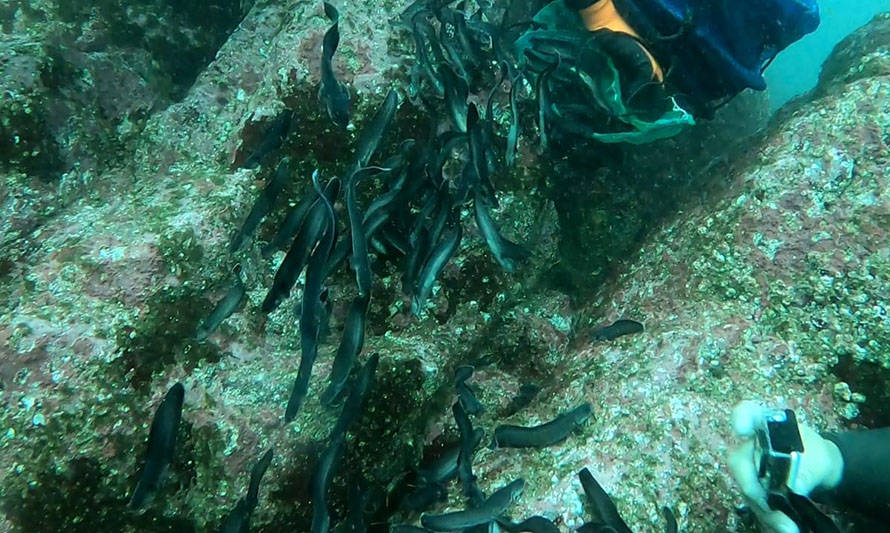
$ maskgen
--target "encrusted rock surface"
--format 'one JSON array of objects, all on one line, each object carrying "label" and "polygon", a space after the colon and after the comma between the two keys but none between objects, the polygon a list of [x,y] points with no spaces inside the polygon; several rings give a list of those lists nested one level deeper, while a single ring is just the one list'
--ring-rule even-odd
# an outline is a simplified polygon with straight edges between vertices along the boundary
[{"label": "encrusted rock surface", "polygon": [[[725,467],[729,410],[737,399],[756,398],[801,409],[804,419],[822,429],[888,423],[886,389],[890,330],[884,310],[888,284],[890,69],[886,68],[887,41],[874,40],[857,55],[843,52],[864,35],[886,35],[886,16],[842,44],[837,55],[851,61],[837,72],[852,72],[868,57],[868,75],[824,78],[824,91],[786,115],[732,161],[688,170],[708,185],[689,199],[582,305],[575,309],[547,275],[557,258],[553,217],[538,216],[539,197],[527,183],[546,169],[525,169],[502,199],[503,214],[515,221],[506,234],[541,234],[537,256],[516,277],[500,273],[470,222],[459,256],[446,270],[424,321],[411,318],[394,269],[378,271],[365,353],[381,354],[377,386],[342,467],[382,484],[419,459],[423,445],[456,435],[450,415],[452,370],[457,364],[487,360],[471,381],[488,410],[473,422],[491,432],[516,389],[531,380],[544,386],[534,403],[505,421],[520,424],[540,422],[584,400],[592,402],[596,418],[564,443],[544,450],[481,450],[474,469],[485,492],[522,475],[528,487],[512,514],[541,513],[577,527],[583,521],[576,472],[588,465],[635,530],[651,531],[663,503],[674,508],[684,531],[740,530],[732,507],[739,501]],[[313,94],[319,43],[327,23],[318,4],[295,2],[254,6],[181,100],[150,116],[130,143],[125,163],[100,169],[79,194],[49,214],[4,227],[0,278],[0,530],[188,531],[213,529],[245,489],[249,466],[271,445],[276,451],[253,523],[257,531],[309,530],[308,479],[336,413],[318,405],[352,284],[346,274],[331,280],[332,334],[321,350],[307,405],[291,425],[282,425],[282,412],[297,365],[299,343],[292,299],[266,319],[258,309],[279,259],[262,260],[255,246],[233,258],[224,249],[268,171],[231,170],[253,133],[286,106],[295,110],[298,132],[282,150],[300,155],[297,177],[318,165],[329,174],[341,168],[355,135],[325,128]],[[402,50],[390,22],[407,1],[353,6],[344,19],[337,69],[357,97],[356,126],[398,76]],[[180,380],[186,387],[181,444],[163,492],[143,515],[124,509],[137,474],[153,410],[169,386]],[[240,263],[248,288],[248,303],[203,344],[194,340],[195,327],[232,280],[231,269]],[[48,194],[19,167],[4,175],[4,212],[21,215]],[[646,332],[609,343],[586,343],[588,329],[621,316],[645,321]],[[416,119],[406,107],[394,129],[407,132]],[[341,512],[346,482],[336,480],[334,498]],[[451,489],[449,504],[460,508],[459,490]]]}]

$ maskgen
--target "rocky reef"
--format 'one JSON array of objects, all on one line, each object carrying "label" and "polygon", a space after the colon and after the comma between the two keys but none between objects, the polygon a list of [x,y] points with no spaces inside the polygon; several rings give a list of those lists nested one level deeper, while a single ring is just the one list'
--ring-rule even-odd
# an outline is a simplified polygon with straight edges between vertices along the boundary
[{"label": "rocky reef", "polygon": [[[741,501],[725,467],[734,402],[751,397],[797,409],[806,422],[824,430],[890,424],[890,322],[885,311],[890,267],[886,238],[890,225],[890,17],[884,14],[840,44],[827,63],[819,87],[764,124],[754,96],[686,135],[644,147],[610,149],[586,172],[568,157],[561,164],[535,151],[534,138],[522,139],[518,169],[498,183],[504,233],[534,244],[534,256],[514,275],[500,271],[472,223],[454,260],[444,269],[425,319],[413,317],[394,268],[382,266],[376,275],[364,354],[380,354],[377,378],[332,488],[332,509],[345,515],[350,473],[360,472],[369,485],[388,488],[430,452],[458,439],[451,412],[454,368],[464,363],[478,366],[470,382],[486,410],[472,422],[490,432],[498,423],[535,424],[588,400],[594,409],[591,420],[562,443],[545,449],[479,449],[473,469],[485,494],[522,476],[527,484],[511,515],[542,514],[572,528],[585,522],[577,471],[589,466],[635,532],[661,528],[660,505],[672,507],[684,531],[747,530],[734,508]],[[295,182],[286,187],[291,199],[310,186],[310,172],[342,173],[358,132],[330,126],[316,100],[321,41],[328,23],[320,4],[212,2],[192,13],[177,2],[145,1],[125,11],[106,1],[89,10],[23,0],[0,9],[3,45],[12,55],[0,61],[2,154],[0,264],[0,531],[202,531],[217,528],[246,488],[249,469],[270,446],[276,450],[252,524],[255,531],[310,530],[309,481],[337,413],[318,403],[344,321],[351,278],[342,273],[330,281],[332,332],[321,348],[308,400],[292,424],[281,419],[299,359],[299,328],[290,304],[267,316],[258,311],[282,254],[266,260],[255,244],[232,256],[225,247],[270,171],[238,168],[263,131],[285,107],[293,112],[294,133],[280,149],[294,159]],[[336,71],[354,95],[353,125],[363,125],[391,86],[404,84],[411,59],[410,35],[397,22],[407,0],[343,6]],[[142,514],[127,509],[155,408],[175,381],[186,386],[179,446],[160,495]],[[247,288],[246,303],[205,341],[196,340],[195,329],[230,285],[237,266]],[[418,107],[405,104],[396,116],[387,145],[427,130],[428,119]],[[644,322],[644,332],[606,342],[589,342],[589,331],[621,317]],[[528,382],[541,387],[532,404],[514,413],[508,402]],[[435,510],[461,507],[459,489]],[[270,237],[270,224],[260,227],[259,240]],[[285,216],[283,207],[270,215],[274,224]]]}]

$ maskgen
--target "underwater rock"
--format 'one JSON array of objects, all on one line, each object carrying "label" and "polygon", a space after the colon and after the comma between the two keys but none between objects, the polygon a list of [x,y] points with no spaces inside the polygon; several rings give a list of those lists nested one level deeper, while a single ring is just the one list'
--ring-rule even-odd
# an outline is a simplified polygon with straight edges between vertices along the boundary
[{"label": "underwater rock", "polygon": [[[638,183],[624,220],[589,203],[576,211],[578,252],[611,225],[616,257],[640,250],[616,268],[615,278],[599,278],[576,316],[547,277],[550,260],[532,258],[513,278],[501,273],[472,227],[430,295],[438,311],[418,322],[400,295],[397,271],[378,273],[365,348],[380,355],[377,383],[342,460],[342,471],[358,471],[380,486],[419,462],[422,445],[458,436],[449,409],[453,366],[475,365],[473,387],[487,408],[472,426],[491,430],[521,383],[537,382],[542,389],[520,416],[543,422],[585,400],[598,415],[581,436],[544,449],[479,451],[472,464],[480,490],[488,494],[522,475],[527,487],[509,511],[517,518],[540,514],[574,528],[584,523],[575,471],[588,464],[633,531],[653,531],[662,520],[652,501],[671,502],[682,531],[741,530],[733,509],[739,498],[722,465],[729,410],[738,398],[757,397],[803,409],[814,426],[836,430],[844,417],[871,424],[889,424],[885,387],[890,328],[882,313],[890,269],[885,247],[890,203],[887,175],[888,77],[864,71],[775,123],[742,157],[713,150],[714,139],[673,155],[702,154],[693,168],[655,145],[626,155],[631,159],[664,157],[669,179],[682,181],[694,167],[710,186],[693,186],[648,233],[640,231],[642,198],[663,201],[657,173],[614,172],[616,188]],[[207,280],[223,280],[234,262],[225,247],[263,182],[252,170],[229,170],[242,143],[241,125],[275,115],[286,105],[295,112],[296,131],[285,151],[313,145],[302,165],[340,164],[348,139],[329,144],[312,90],[325,22],[320,4],[293,1],[252,10],[181,101],[152,116],[124,156],[129,170],[97,171],[94,197],[65,205],[0,243],[0,428],[0,525],[60,532],[85,523],[98,531],[135,528],[119,511],[133,461],[144,446],[144,436],[132,427],[133,412],[159,384],[182,380],[195,399],[188,416],[187,465],[177,486],[182,498],[160,500],[144,515],[168,530],[200,531],[237,504],[232,484],[265,448],[282,449],[263,481],[264,495],[253,524],[266,530],[308,530],[310,465],[337,416],[318,402],[337,347],[323,342],[306,404],[286,428],[280,420],[296,365],[299,336],[291,308],[264,317],[258,310],[278,263],[244,249],[247,305],[202,345],[193,340],[195,329],[226,289]],[[398,6],[355,4],[341,23],[340,66],[357,61],[361,70],[337,75],[356,90],[356,125],[379,103],[401,57],[389,22],[407,1]],[[644,316],[651,335],[629,336],[621,342],[567,347],[572,331],[624,316]],[[528,221],[539,204],[520,193],[549,166],[520,141],[519,174],[501,204]],[[355,280],[331,275],[329,290],[347,303]],[[396,116],[395,131],[428,126],[404,107],[411,124]],[[566,195],[602,187],[610,186],[606,181],[579,181]],[[345,508],[336,477],[331,488],[331,507]],[[334,308],[331,329],[342,329],[345,309]],[[840,73],[856,67],[864,52],[837,66]],[[834,393],[842,380],[852,392],[846,399]],[[270,228],[259,227],[257,240],[268,241]],[[294,176],[309,176],[312,168],[295,168]],[[872,38],[870,53],[888,42]],[[869,27],[849,42],[862,43]],[[28,209],[6,204],[17,215]]]}]

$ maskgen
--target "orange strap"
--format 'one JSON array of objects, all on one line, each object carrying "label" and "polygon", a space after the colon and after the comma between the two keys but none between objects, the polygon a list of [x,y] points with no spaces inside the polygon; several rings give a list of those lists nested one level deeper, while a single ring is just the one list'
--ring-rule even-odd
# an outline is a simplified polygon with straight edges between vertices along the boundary
[{"label": "orange strap", "polygon": [[587,29],[591,31],[606,29],[616,32],[624,33],[633,37],[638,40],[638,44],[647,56],[652,67],[653,76],[658,82],[663,82],[664,78],[662,69],[656,60],[652,55],[639,41],[640,37],[627,23],[617,11],[612,0],[600,0],[588,7],[583,9],[579,12]]}]

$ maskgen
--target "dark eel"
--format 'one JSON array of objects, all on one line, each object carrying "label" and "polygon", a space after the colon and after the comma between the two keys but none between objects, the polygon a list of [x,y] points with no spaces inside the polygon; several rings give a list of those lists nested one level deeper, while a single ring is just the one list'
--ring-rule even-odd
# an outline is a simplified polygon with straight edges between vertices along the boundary
[{"label": "dark eel", "polygon": [[233,253],[239,250],[254,232],[262,220],[271,210],[275,201],[290,177],[290,159],[285,156],[265,187],[256,199],[243,223],[233,236],[229,246],[229,252]]},{"label": "dark eel", "polygon": [[586,467],[579,472],[579,478],[588,501],[597,515],[590,525],[597,525],[608,526],[616,533],[631,533],[630,529],[621,517],[614,503],[608,495],[598,483]]},{"label": "dark eel", "polygon": [[590,341],[610,341],[624,335],[633,334],[642,332],[644,328],[642,324],[636,321],[627,319],[620,319],[607,326],[601,327],[594,330],[590,335]]},{"label": "dark eel", "polygon": [[180,383],[176,383],[168,391],[155,413],[150,430],[147,451],[144,465],[134,492],[128,504],[130,508],[141,509],[151,496],[155,494],[162,484],[163,476],[173,458],[180,420],[184,396],[184,386]]},{"label": "dark eel", "polygon": [[520,496],[524,485],[524,480],[521,477],[496,491],[478,507],[464,510],[437,515],[421,515],[421,523],[425,528],[435,531],[443,532],[461,530],[477,525],[494,521],[506,511]]},{"label": "dark eel", "polygon": [[591,415],[591,407],[590,403],[584,403],[568,412],[560,414],[552,421],[536,426],[528,427],[509,425],[503,425],[495,428],[493,447],[544,447],[558,443],[565,439],[577,427],[588,419]]}]

